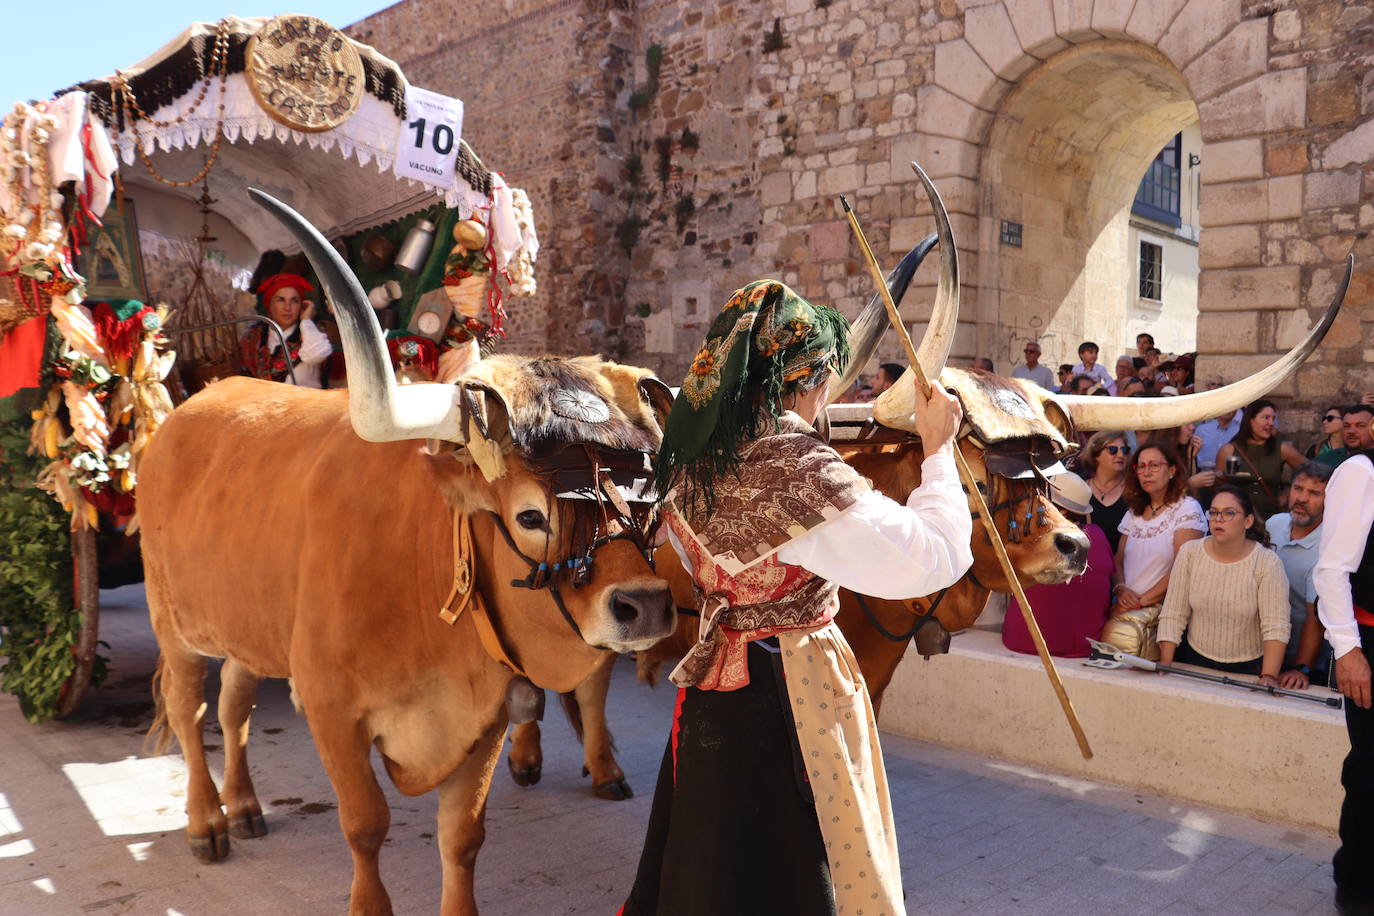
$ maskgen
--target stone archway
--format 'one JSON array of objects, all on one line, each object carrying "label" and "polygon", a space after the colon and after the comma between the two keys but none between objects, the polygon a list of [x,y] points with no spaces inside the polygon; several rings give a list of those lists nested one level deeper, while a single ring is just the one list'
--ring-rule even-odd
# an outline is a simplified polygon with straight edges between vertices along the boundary
[{"label": "stone archway", "polygon": [[[1090,237],[1072,240],[1069,274],[1062,276],[1004,256],[993,229],[998,206],[1026,205],[1025,191],[1015,187],[1015,172],[1054,163],[1070,168],[1058,181],[1078,190],[1100,190],[1106,181],[1135,182],[1151,154],[1191,105],[1195,105],[1203,137],[1198,338],[1203,353],[1198,372],[1235,378],[1268,363],[1301,335],[1332,293],[1346,253],[1367,254],[1371,247],[1360,196],[1374,127],[1359,115],[1358,75],[1312,63],[1316,49],[1354,60],[1359,43],[1347,47],[1349,28],[1370,16],[1337,3],[1287,4],[1234,0],[974,0],[965,6],[962,34],[936,43],[929,81],[917,94],[917,133],[893,140],[892,168],[918,157],[949,191],[947,201],[962,217],[967,258],[965,300],[979,325],[962,333],[960,351],[967,356],[1009,331],[1002,323],[1048,308],[1065,327],[1091,331],[1091,316],[1069,317],[1094,284],[1093,228],[1105,225],[1103,213],[1074,214]],[[1368,385],[1337,365],[1359,365],[1369,352],[1359,293],[1371,282],[1357,275],[1355,292],[1316,357],[1277,393],[1311,400],[1331,398]],[[1096,143],[1095,177],[1072,172]],[[1075,71],[1101,77],[1085,96],[1075,86]],[[1111,99],[1138,111],[1126,113],[1091,107]],[[1051,227],[1057,217],[1052,206],[1029,218]],[[1115,84],[1126,75],[1137,81],[1135,98]]]},{"label": "stone archway", "polygon": [[[1183,77],[1161,52],[1136,42],[1102,40],[1078,45],[1058,53],[1022,77],[1005,96],[983,142],[980,168],[977,350],[1006,365],[1018,359],[1022,340],[1040,338],[1048,362],[1076,362],[1076,345],[1083,340],[1100,341],[1107,366],[1126,344],[1127,291],[1132,282],[1134,261],[1127,245],[1130,204],[1142,174],[1163,143],[1199,116]],[[1001,241],[1003,222],[1020,227],[1018,246]]]}]

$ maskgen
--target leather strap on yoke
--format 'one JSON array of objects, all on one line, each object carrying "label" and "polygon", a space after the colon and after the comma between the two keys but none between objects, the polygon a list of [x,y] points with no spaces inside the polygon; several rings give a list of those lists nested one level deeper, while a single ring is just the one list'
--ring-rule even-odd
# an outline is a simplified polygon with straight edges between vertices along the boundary
[{"label": "leather strap on yoke", "polygon": [[475,582],[475,564],[473,558],[471,524],[469,517],[455,509],[453,513],[454,580],[448,596],[438,612],[441,619],[449,625],[455,624],[468,608],[472,609],[471,617],[484,650],[491,658],[509,670],[522,677],[526,676],[507,650],[492,623],[484,601]]}]

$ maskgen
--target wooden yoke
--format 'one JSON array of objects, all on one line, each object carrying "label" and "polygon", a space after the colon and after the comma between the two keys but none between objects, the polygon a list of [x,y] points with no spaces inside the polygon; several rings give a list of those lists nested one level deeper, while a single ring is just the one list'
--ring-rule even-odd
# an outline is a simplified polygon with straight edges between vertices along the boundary
[{"label": "wooden yoke", "polygon": [[[974,501],[1006,578],[1011,585],[1038,653],[1084,759],[1092,759],[1093,753],[1048,650],[1018,576],[1011,563],[1000,533],[961,451],[957,447],[952,450],[961,480]],[[919,360],[918,355],[889,292],[875,257],[847,200],[841,195],[842,206],[887,311],[892,326],[904,346],[912,371],[923,391],[929,391],[930,383]],[[914,161],[911,165],[933,198],[937,190]],[[953,257],[955,252],[943,252],[942,257]]]}]

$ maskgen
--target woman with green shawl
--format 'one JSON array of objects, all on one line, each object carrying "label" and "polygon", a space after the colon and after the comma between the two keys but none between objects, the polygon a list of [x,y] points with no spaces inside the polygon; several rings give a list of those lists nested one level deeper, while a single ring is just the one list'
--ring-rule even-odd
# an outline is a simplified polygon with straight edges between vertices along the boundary
[{"label": "woman with green shawl", "polygon": [[904,914],[896,840],[874,717],[857,663],[834,622],[840,586],[892,600],[927,595],[956,582],[971,565],[971,520],[951,453],[961,410],[955,400],[937,387],[917,392],[916,428],[926,446],[920,485],[902,506],[875,490],[814,432],[833,376],[848,361],[847,321],[833,308],[808,303],[779,281],[763,279],[736,292],[713,323],[668,418],[657,470],[668,536],[694,583],[700,614],[699,639],[670,677],[680,690],[636,880],[622,916]]}]

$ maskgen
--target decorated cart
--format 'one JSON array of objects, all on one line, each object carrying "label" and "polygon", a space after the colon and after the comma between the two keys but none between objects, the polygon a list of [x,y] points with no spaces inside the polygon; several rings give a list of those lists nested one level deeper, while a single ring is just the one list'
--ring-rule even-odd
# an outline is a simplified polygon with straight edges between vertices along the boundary
[{"label": "decorated cart", "polygon": [[[387,334],[399,379],[414,382],[454,376],[499,335],[509,298],[533,294],[537,244],[528,197],[485,167],[462,138],[462,101],[410,85],[395,63],[318,19],[294,16],[196,23],[144,61],[111,76],[76,85],[47,101],[14,105],[0,129],[0,535],[0,687],[18,695],[25,714],[35,721],[72,712],[104,669],[97,651],[100,563],[120,554],[135,556],[139,457],[177,401],[215,379],[246,372],[294,381],[294,351],[284,337],[274,349],[258,293],[264,278],[285,273],[309,277],[310,269],[280,225],[251,203],[246,190],[255,186],[290,204],[324,231],[360,277]],[[337,356],[324,361],[319,384],[346,385],[346,366]],[[310,319],[337,344],[325,302]],[[253,360],[258,340],[269,360]]]}]

